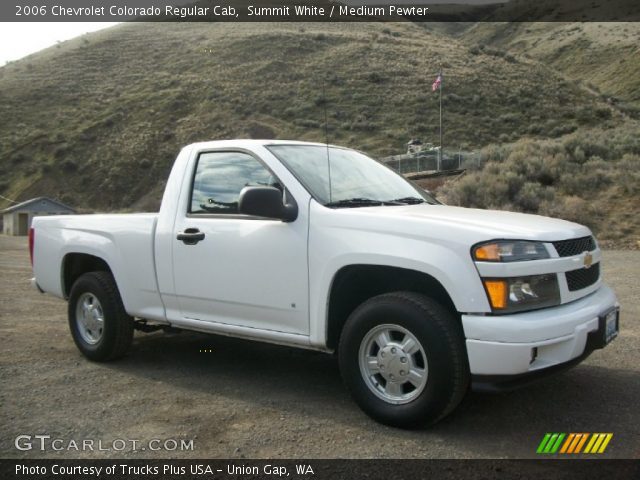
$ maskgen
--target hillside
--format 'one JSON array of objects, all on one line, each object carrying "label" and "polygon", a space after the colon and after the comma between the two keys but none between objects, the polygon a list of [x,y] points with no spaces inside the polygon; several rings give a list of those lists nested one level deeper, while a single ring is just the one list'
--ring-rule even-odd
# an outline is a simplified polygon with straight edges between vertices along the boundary
[{"label": "hillside", "polygon": [[438,192],[448,203],[547,214],[586,223],[612,246],[638,247],[640,228],[634,206],[640,204],[640,128],[637,116],[639,83],[637,46],[638,24],[408,24],[200,24],[151,23],[119,26],[69,41],[0,68],[0,195],[19,200],[48,194],[84,211],[157,209],[166,177],[179,147],[194,141],[237,137],[325,140],[325,109],[329,141],[358,148],[379,156],[401,153],[407,140],[413,137],[438,143],[438,94],[431,92],[431,84],[441,66],[444,72],[444,148],[481,151],[481,168],[443,186]]},{"label": "hillside", "polygon": [[640,22],[612,23],[550,23],[492,23],[458,24],[459,29],[453,33],[458,39],[476,47],[486,46],[506,50],[543,62],[564,75],[599,94],[610,103],[636,118],[640,118]]},{"label": "hillside", "polygon": [[640,249],[640,218],[637,214],[640,195],[640,122],[631,122],[612,131],[597,129],[585,129],[558,139],[544,140],[522,139],[514,143],[487,147],[482,152],[484,163],[482,168],[467,171],[463,176],[447,183],[438,190],[438,197],[447,203],[472,207],[521,211],[566,219],[590,226],[604,245],[610,247]]},{"label": "hillside", "polygon": [[527,138],[556,138],[585,128],[616,129],[629,120],[605,100],[541,61],[496,49],[473,49],[466,38],[455,38],[414,24],[243,24],[125,24],[64,43],[0,68],[0,195],[19,200],[47,194],[81,209],[156,209],[164,181],[179,147],[194,141],[236,137],[309,139],[324,141],[324,111],[326,106],[329,140],[381,155],[401,153],[408,138],[419,137],[426,141],[438,141],[438,95],[431,92],[431,84],[441,65],[444,71],[445,147],[470,149]]}]

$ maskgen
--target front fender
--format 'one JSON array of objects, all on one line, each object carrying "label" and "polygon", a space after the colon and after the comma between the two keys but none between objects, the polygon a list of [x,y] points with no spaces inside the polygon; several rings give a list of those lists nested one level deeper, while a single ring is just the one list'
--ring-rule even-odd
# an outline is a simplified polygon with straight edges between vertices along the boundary
[{"label": "front fender", "polygon": [[478,273],[470,257],[468,245],[453,241],[446,244],[437,241],[431,242],[421,237],[376,231],[372,229],[354,228],[348,226],[324,225],[320,222],[312,222],[309,243],[310,321],[311,343],[318,346],[325,346],[329,303],[332,284],[337,273],[342,269],[350,265],[373,265],[395,267],[415,271],[429,275],[439,282],[447,292],[458,312],[490,312],[490,307]]}]

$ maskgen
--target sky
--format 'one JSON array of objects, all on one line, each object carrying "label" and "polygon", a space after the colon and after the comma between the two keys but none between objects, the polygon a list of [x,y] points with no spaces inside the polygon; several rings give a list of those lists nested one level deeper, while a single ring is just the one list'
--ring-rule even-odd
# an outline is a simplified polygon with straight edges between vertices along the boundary
[{"label": "sky", "polygon": [[99,22],[20,22],[8,23],[0,22],[0,67],[8,61],[13,61],[53,45],[60,41],[68,40],[88,32],[91,32],[112,26],[117,23]]}]

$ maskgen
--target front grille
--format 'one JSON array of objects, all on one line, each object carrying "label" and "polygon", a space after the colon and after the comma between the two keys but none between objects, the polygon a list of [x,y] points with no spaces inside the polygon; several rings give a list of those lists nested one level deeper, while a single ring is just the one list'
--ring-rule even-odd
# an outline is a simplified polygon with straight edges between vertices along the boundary
[{"label": "front grille", "polygon": [[599,263],[597,263],[588,268],[583,268],[566,272],[566,278],[569,291],[575,291],[583,289],[597,282],[600,275]]},{"label": "front grille", "polygon": [[580,238],[567,240],[552,242],[557,252],[560,257],[565,257],[577,255],[586,251],[591,251],[595,250],[595,242],[592,236],[589,236]]}]

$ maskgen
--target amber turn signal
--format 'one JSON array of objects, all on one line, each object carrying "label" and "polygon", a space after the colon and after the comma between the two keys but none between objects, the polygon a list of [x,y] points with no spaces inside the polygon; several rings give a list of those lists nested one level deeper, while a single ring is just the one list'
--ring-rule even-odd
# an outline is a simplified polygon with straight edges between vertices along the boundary
[{"label": "amber turn signal", "polygon": [[498,243],[490,243],[492,244],[487,244],[477,247],[474,252],[475,259],[481,261],[501,261],[500,253],[500,249]]},{"label": "amber turn signal", "polygon": [[489,298],[491,305],[493,309],[502,309],[506,308],[507,304],[507,282],[504,280],[484,280],[483,282]]}]

